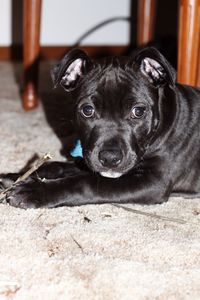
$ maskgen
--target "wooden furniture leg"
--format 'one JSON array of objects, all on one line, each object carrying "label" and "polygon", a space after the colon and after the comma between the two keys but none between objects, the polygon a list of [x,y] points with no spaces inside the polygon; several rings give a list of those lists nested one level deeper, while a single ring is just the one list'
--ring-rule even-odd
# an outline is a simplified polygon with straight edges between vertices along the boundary
[{"label": "wooden furniture leg", "polygon": [[178,48],[178,82],[189,85],[197,85],[198,69],[199,65],[198,62],[198,58],[200,38],[200,0],[180,0],[179,7],[179,25]]},{"label": "wooden furniture leg", "polygon": [[200,86],[200,40],[199,43],[199,48],[198,63],[197,78],[197,83],[196,84],[199,88]]},{"label": "wooden furniture leg", "polygon": [[155,12],[155,10],[156,0],[138,0],[138,4],[137,23],[137,44],[138,46],[142,46],[146,44],[150,41],[152,40],[154,32]]},{"label": "wooden furniture leg", "polygon": [[38,64],[39,60],[40,38],[40,26],[41,4],[41,0],[24,0],[23,5],[23,28],[24,48],[23,57],[24,79],[24,88],[22,97],[23,101],[23,106],[26,111],[32,109],[38,105],[38,95],[37,91],[38,79]]}]

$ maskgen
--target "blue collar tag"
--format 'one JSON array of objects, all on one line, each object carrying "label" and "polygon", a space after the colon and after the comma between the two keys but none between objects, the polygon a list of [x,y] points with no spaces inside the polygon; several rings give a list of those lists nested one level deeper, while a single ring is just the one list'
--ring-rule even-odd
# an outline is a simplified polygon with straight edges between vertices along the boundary
[{"label": "blue collar tag", "polygon": [[73,157],[83,157],[83,153],[81,144],[80,140],[77,140],[74,147],[70,152],[70,155]]}]

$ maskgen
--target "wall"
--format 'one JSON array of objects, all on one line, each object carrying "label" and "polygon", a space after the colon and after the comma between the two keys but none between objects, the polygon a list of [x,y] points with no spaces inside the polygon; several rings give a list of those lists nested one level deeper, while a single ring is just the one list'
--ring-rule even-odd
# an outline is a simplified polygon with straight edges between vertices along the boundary
[{"label": "wall", "polygon": [[[130,12],[130,0],[58,0],[43,0],[42,11],[41,38],[41,45],[71,45],[77,41],[77,39],[89,29],[98,23],[110,18],[119,16],[128,17]],[[21,34],[22,10],[22,0],[0,0],[0,26],[1,30],[0,37],[0,46],[8,46],[14,43],[20,43],[22,39]],[[106,26],[97,31],[84,40],[82,44],[93,45],[118,45],[126,45],[129,41],[129,23],[125,21],[119,21]]]},{"label": "wall", "polygon": [[7,46],[11,44],[11,0],[0,0],[0,29],[1,27],[0,34],[0,46]]}]

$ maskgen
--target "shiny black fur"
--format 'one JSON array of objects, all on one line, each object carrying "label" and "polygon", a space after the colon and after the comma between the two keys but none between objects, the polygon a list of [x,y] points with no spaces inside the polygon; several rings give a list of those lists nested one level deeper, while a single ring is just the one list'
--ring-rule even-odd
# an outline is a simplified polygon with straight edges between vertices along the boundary
[{"label": "shiny black fur", "polygon": [[[23,208],[54,207],[65,205],[70,206],[89,204],[116,203],[137,203],[148,204],[161,203],[167,200],[172,193],[180,193],[197,196],[200,191],[200,89],[177,84],[175,71],[162,55],[153,48],[146,48],[138,53],[133,57],[114,57],[96,61],[91,60],[83,51],[76,49],[68,53],[52,72],[55,87],[60,83],[66,91],[71,93],[74,98],[74,108],[76,119],[76,129],[81,141],[83,149],[83,160],[73,164],[69,163],[53,162],[44,166],[33,176],[26,181],[17,185],[7,198],[11,205]],[[4,175],[1,181],[5,184],[10,175]],[[12,175],[12,181],[17,175]]]}]

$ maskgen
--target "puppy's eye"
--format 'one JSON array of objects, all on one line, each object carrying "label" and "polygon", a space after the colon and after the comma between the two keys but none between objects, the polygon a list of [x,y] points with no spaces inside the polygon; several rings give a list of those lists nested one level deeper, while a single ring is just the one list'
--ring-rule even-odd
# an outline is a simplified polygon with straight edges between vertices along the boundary
[{"label": "puppy's eye", "polygon": [[86,118],[91,118],[94,114],[95,110],[93,106],[88,104],[86,104],[82,106],[81,110],[81,114]]},{"label": "puppy's eye", "polygon": [[146,108],[143,106],[137,106],[133,107],[133,108],[131,112],[131,117],[134,118],[140,118],[144,115]]}]

